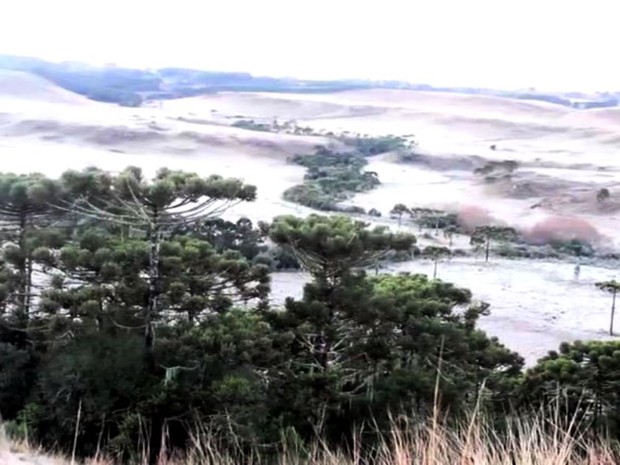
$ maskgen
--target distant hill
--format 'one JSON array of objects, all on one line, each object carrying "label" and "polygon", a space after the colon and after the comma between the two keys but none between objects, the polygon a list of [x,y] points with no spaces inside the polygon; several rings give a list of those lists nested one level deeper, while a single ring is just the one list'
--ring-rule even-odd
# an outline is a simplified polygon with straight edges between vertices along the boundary
[{"label": "distant hill", "polygon": [[126,106],[138,106],[146,99],[171,99],[224,91],[322,93],[361,89],[402,89],[462,93],[476,95],[488,95],[527,100],[537,100],[581,109],[610,107],[617,106],[620,99],[620,93],[589,96],[578,93],[541,93],[534,90],[522,91],[506,91],[483,88],[461,87],[438,87],[425,84],[416,84],[400,81],[334,80],[327,81],[255,76],[248,73],[220,72],[172,67],[152,70],[125,68],[113,66],[98,67],[78,62],[55,63],[31,57],[0,55],[0,70],[25,71],[42,77],[66,89],[97,101],[111,102]]},{"label": "distant hill", "polygon": [[71,104],[72,105],[87,105],[94,103],[81,95],[76,94],[56,85],[48,80],[28,72],[0,69],[0,99],[10,99],[29,100],[41,102]]}]

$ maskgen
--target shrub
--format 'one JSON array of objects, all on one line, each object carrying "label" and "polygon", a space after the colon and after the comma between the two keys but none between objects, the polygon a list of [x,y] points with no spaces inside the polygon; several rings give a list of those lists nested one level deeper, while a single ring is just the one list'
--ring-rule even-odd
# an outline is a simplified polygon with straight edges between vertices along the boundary
[{"label": "shrub", "polygon": [[268,124],[258,123],[253,120],[237,120],[231,126],[243,129],[264,132],[270,132],[272,127]]}]

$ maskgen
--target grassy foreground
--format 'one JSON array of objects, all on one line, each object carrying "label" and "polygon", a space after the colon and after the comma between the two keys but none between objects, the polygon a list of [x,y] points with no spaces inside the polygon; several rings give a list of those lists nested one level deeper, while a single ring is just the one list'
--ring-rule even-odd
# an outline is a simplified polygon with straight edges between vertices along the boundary
[{"label": "grassy foreground", "polygon": [[[319,440],[307,447],[302,446],[294,447],[282,446],[276,458],[265,459],[260,453],[240,454],[222,450],[205,430],[193,436],[193,445],[186,457],[162,458],[159,465],[256,465],[266,463],[280,465],[397,465],[559,465],[567,464],[586,465],[612,465],[620,463],[617,446],[604,440],[589,438],[573,421],[563,422],[544,416],[538,416],[525,420],[516,420],[506,423],[506,432],[500,436],[489,424],[478,418],[457,428],[449,428],[435,418],[426,427],[413,427],[407,420],[395,422],[391,431],[374,451],[369,461],[361,457],[361,441],[357,441],[353,453],[347,455],[340,451],[329,449]],[[119,462],[98,457],[85,462],[46,456],[24,443],[16,444],[0,438],[0,462],[4,465],[65,465],[83,463],[87,465],[115,465]],[[137,464],[145,464],[146,460],[139,460]],[[559,427],[560,423],[566,423],[566,427]]]}]

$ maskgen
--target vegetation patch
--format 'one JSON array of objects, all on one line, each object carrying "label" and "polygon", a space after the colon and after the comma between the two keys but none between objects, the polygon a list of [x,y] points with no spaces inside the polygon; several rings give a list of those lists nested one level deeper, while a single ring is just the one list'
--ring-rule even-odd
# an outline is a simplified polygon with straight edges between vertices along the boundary
[{"label": "vegetation patch", "polygon": [[271,125],[257,122],[251,119],[249,120],[239,120],[234,122],[231,126],[243,129],[264,132],[272,132],[272,128]]},{"label": "vegetation patch", "polygon": [[[528,414],[552,403],[562,409],[560,418],[574,418],[590,433],[618,434],[618,341],[565,344],[524,374],[522,357],[479,329],[477,322],[491,311],[486,303],[476,302],[469,290],[419,274],[379,275],[379,264],[392,257],[415,255],[434,262],[434,273],[451,254],[443,247],[416,248],[416,237],[338,215],[282,216],[256,228],[248,220],[224,221],[219,215],[231,205],[255,200],[256,189],[237,180],[162,169],[151,180],[133,166],[115,175],[94,168],[67,172],[58,180],[38,175],[0,175],[0,217],[6,226],[0,233],[0,403],[9,433],[81,458],[97,455],[111,457],[115,463],[160,463],[157,454],[168,446],[170,454],[186,452],[199,424],[221,450],[261,451],[261,463],[276,463],[277,445],[285,437],[297,455],[320,434],[321,445],[348,455],[361,425],[372,424],[376,431],[366,432],[358,454],[377,464],[372,455],[394,431],[394,419],[410,421],[416,431],[433,412],[450,412],[455,423],[471,425],[469,413],[480,412],[496,425],[509,412]],[[268,263],[277,256],[303,268],[310,276],[301,296],[284,298],[284,305],[272,305]],[[611,332],[619,283],[598,282],[604,304],[611,305]],[[483,247],[511,231],[486,229],[477,231]],[[554,402],[559,389],[568,402]],[[367,274],[375,266],[376,277]]]},{"label": "vegetation patch", "polygon": [[[319,147],[314,154],[297,155],[291,158],[292,162],[306,167],[307,171],[305,175],[303,184],[294,186],[286,190],[283,195],[285,200],[323,211],[335,211],[341,209],[338,204],[350,198],[356,193],[370,190],[380,184],[377,173],[369,171],[362,171],[367,162],[363,155],[357,152],[337,152],[324,147]],[[364,212],[357,208],[356,212]]]}]

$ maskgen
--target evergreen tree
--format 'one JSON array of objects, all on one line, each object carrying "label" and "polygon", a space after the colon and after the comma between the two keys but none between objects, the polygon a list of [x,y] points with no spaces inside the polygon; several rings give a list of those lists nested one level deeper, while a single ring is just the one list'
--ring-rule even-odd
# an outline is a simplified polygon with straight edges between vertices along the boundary
[{"label": "evergreen tree", "polygon": [[448,248],[439,246],[427,246],[422,250],[421,255],[432,260],[433,262],[433,279],[437,278],[437,269],[439,260],[443,257],[448,257],[452,254]]},{"label": "evergreen tree", "polygon": [[613,280],[609,281],[596,283],[596,287],[602,290],[612,294],[612,300],[610,321],[610,325],[609,334],[613,335],[614,318],[615,314],[616,298],[618,291],[620,291],[620,282]]},{"label": "evergreen tree", "polygon": [[535,366],[526,372],[521,391],[527,406],[537,407],[553,402],[559,410],[556,415],[563,416],[586,427],[593,421],[608,431],[617,432],[620,425],[620,392],[618,385],[620,378],[620,341],[576,341],[572,343],[562,343],[557,351],[552,351],[545,357],[539,360]]},{"label": "evergreen tree", "polygon": [[398,225],[400,228],[402,220],[402,216],[406,213],[410,213],[410,212],[409,208],[405,205],[401,203],[399,203],[394,206],[390,212],[391,216],[396,216],[398,219]]},{"label": "evergreen tree", "polygon": [[34,253],[36,248],[44,244],[40,241],[44,238],[39,233],[41,227],[49,227],[55,215],[52,205],[60,197],[60,190],[57,182],[49,179],[41,174],[20,175],[10,174],[0,174],[0,220],[3,224],[2,231],[2,242],[4,243],[3,258],[5,265],[2,281],[3,288],[8,301],[4,300],[11,308],[12,314],[18,326],[25,326],[30,316],[32,300],[35,294],[33,289]]},{"label": "evergreen tree", "polygon": [[479,226],[472,232],[470,239],[470,244],[477,248],[483,248],[485,255],[485,262],[489,262],[490,246],[492,241],[508,241],[517,239],[517,234],[514,228],[497,226]]},{"label": "evergreen tree", "polygon": [[[105,208],[92,201],[93,192],[80,190],[74,193],[80,197],[69,207],[74,211],[86,217],[101,221],[108,221],[120,226],[129,226],[143,231],[149,243],[148,296],[148,302],[144,309],[145,344],[147,359],[152,366],[154,342],[153,321],[160,309],[160,248],[163,235],[168,233],[178,227],[219,215],[235,203],[255,200],[256,189],[235,179],[227,179],[214,175],[208,178],[202,178],[195,174],[169,170],[165,168],[160,169],[152,180],[147,180],[139,168],[129,167],[117,176],[106,191],[102,193],[100,184],[95,185],[96,195],[111,208]],[[69,189],[75,185],[68,184]],[[92,183],[85,187],[93,187]]]}]

